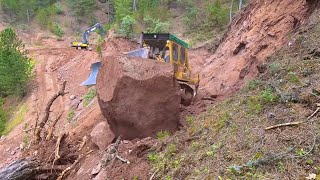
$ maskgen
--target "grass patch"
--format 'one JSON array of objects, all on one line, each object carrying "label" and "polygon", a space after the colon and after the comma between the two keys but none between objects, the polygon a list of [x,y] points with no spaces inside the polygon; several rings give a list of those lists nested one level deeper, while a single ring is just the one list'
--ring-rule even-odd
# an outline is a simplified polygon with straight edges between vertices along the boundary
[{"label": "grass patch", "polygon": [[75,111],[72,109],[71,108],[68,112],[67,117],[67,121],[70,123],[73,119],[75,116]]},{"label": "grass patch", "polygon": [[168,131],[161,131],[156,133],[156,136],[159,140],[163,140],[170,136],[170,132]]},{"label": "grass patch", "polygon": [[83,102],[84,107],[87,107],[90,103],[96,96],[96,91],[95,89],[91,89],[87,92],[88,93],[84,95],[83,98],[84,104]]},{"label": "grass patch", "polygon": [[15,114],[13,118],[9,121],[6,123],[5,128],[2,133],[4,135],[5,135],[9,134],[11,130],[22,122],[23,122],[25,116],[28,110],[27,106],[25,105],[21,105],[18,110]]}]

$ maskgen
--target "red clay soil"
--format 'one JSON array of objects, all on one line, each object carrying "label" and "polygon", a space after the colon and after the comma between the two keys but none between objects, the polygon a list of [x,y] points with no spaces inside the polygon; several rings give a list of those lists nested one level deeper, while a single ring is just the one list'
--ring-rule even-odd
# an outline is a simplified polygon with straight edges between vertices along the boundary
[{"label": "red clay soil", "polygon": [[313,10],[315,1],[297,0],[261,0],[259,1],[252,1],[243,11],[235,17],[223,39],[222,43],[217,50],[211,57],[207,59],[205,64],[201,73],[201,85],[206,91],[212,95],[227,95],[240,89],[244,83],[256,76],[259,72],[257,66],[261,65],[264,61],[278,49],[286,45],[289,39],[288,34],[296,29],[305,22]]},{"label": "red clay soil", "polygon": [[179,124],[180,90],[179,82],[175,79],[172,65],[157,61],[135,58],[128,58],[124,56],[108,56],[103,59],[97,81],[97,90],[100,107],[103,114],[106,118],[112,130],[116,136],[120,135],[125,139],[132,140],[130,139],[141,138],[152,136],[157,132],[166,130],[172,132],[177,131]]}]

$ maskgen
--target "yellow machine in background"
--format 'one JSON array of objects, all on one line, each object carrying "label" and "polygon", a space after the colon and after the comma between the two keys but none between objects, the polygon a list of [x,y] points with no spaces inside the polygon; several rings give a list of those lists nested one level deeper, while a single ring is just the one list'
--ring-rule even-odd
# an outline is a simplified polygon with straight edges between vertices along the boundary
[{"label": "yellow machine in background", "polygon": [[171,34],[142,33],[141,38],[141,44],[144,49],[148,48],[148,58],[153,59],[172,64],[174,66],[175,78],[179,81],[181,88],[182,104],[186,105],[190,105],[194,97],[197,93],[199,85],[200,80],[199,79],[199,74],[192,74],[191,69],[189,62],[188,55],[188,44]]}]

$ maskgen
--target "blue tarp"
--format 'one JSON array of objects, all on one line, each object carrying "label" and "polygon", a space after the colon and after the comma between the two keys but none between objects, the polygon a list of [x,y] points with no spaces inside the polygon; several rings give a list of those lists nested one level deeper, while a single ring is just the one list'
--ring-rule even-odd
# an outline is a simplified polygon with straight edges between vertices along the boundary
[{"label": "blue tarp", "polygon": [[89,78],[80,85],[85,86],[95,85],[96,83],[97,76],[99,71],[100,65],[101,67],[101,62],[98,62],[91,64],[91,72]]}]

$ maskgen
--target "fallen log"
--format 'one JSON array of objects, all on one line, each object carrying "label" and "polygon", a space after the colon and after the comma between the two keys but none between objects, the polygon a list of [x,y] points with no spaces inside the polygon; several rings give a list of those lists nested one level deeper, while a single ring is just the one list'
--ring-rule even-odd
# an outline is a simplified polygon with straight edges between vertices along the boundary
[{"label": "fallen log", "polygon": [[[0,179],[3,180],[26,180],[42,179],[37,176],[49,177],[56,176],[57,176],[57,174],[63,171],[67,166],[65,165],[58,165],[54,166],[48,165],[42,165],[37,161],[32,159],[28,159],[24,158],[26,159],[21,159],[16,161],[1,169],[0,170]],[[51,173],[54,172],[55,174]]]}]

